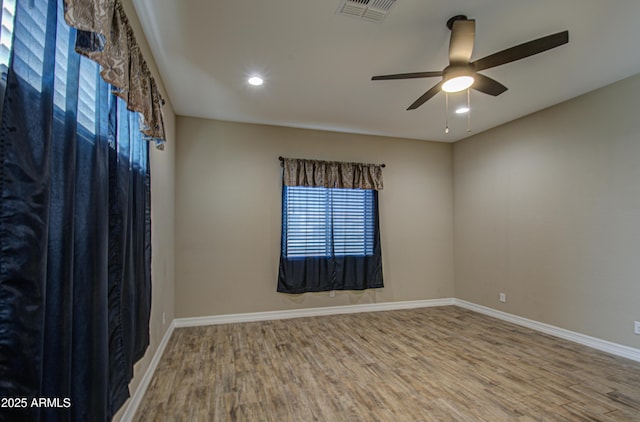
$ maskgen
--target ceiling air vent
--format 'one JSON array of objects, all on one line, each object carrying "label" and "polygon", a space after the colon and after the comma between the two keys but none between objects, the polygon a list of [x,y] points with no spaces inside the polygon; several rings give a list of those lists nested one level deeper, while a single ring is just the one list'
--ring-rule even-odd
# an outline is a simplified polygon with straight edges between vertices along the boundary
[{"label": "ceiling air vent", "polygon": [[395,4],[396,0],[342,0],[337,13],[344,15],[371,21],[382,21],[386,16],[393,5]]}]

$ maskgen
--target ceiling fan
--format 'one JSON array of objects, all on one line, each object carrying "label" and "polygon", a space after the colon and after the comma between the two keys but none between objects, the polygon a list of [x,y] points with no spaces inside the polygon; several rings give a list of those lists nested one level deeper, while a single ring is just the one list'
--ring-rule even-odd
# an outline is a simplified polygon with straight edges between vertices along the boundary
[{"label": "ceiling fan", "polygon": [[471,88],[489,95],[497,96],[506,91],[507,87],[495,80],[479,73],[481,71],[515,61],[555,48],[568,42],[568,31],[563,31],[527,42],[501,51],[472,62],[470,60],[475,40],[475,20],[462,15],[457,15],[447,20],[447,26],[451,31],[449,50],[449,65],[441,71],[421,72],[373,76],[371,80],[386,80],[420,78],[437,77],[442,77],[441,81],[432,87],[406,109],[410,111],[419,107],[441,90],[448,92],[456,92]]}]

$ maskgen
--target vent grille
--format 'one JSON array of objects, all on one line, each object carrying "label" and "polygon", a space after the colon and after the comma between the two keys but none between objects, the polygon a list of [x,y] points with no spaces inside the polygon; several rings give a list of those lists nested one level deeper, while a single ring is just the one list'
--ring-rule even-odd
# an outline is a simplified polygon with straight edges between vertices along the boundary
[{"label": "vent grille", "polygon": [[343,0],[338,9],[338,13],[347,16],[359,18],[364,20],[375,21],[383,21],[391,8],[395,4],[396,0]]}]

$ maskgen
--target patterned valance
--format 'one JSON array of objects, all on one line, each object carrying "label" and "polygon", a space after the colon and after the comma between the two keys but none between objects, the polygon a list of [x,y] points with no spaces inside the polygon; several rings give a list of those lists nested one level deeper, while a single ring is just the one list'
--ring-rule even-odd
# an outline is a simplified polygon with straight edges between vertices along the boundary
[{"label": "patterned valance", "polygon": [[120,0],[64,0],[66,22],[77,30],[76,51],[99,63],[102,67],[101,75],[104,80],[116,88],[115,94],[126,101],[128,109],[140,113],[142,120],[141,131],[147,139],[156,141],[158,149],[163,149],[165,137],[162,109],[164,102],[153,77],[141,52]]},{"label": "patterned valance", "polygon": [[302,159],[282,158],[284,170],[283,178],[285,186],[298,186],[317,187],[340,188],[383,190],[382,167],[385,165],[344,162],[323,161]]}]

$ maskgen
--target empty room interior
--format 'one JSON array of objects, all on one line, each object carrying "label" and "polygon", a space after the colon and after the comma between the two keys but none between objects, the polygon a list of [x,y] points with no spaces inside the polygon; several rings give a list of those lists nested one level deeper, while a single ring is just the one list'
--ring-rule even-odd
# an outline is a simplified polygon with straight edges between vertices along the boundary
[{"label": "empty room interior", "polygon": [[[640,420],[640,53],[640,3],[635,1],[417,0],[246,1],[94,0],[3,0],[2,35],[5,50],[0,173],[0,363],[3,411],[20,412],[24,420],[225,421]],[[137,60],[125,61],[132,87],[119,87],[118,64],[106,71],[114,29],[105,29],[89,11],[107,4],[110,26],[117,22]],[[134,152],[134,137],[149,152],[143,163],[121,164]],[[82,90],[85,76],[119,88]],[[59,91],[58,61],[65,50],[65,86]],[[148,96],[137,102],[135,86]]]}]

